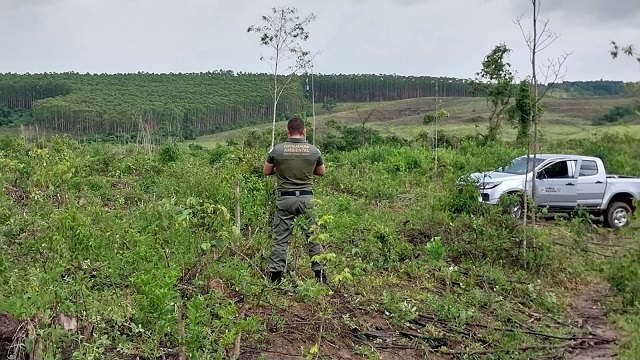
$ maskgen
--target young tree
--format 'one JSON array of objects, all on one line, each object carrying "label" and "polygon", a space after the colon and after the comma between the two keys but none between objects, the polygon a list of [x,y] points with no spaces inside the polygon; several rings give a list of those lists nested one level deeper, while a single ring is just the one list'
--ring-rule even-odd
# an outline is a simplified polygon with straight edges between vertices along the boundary
[{"label": "young tree", "polygon": [[[313,13],[303,19],[297,15],[298,11],[296,7],[274,7],[269,15],[262,16],[263,26],[252,25],[246,31],[260,34],[260,44],[271,48],[272,55],[260,58],[268,63],[271,67],[273,78],[273,122],[271,147],[273,147],[275,140],[275,127],[278,102],[282,94],[294,77],[301,71],[307,68],[310,62],[309,52],[302,49],[300,43],[309,39],[309,33],[305,28],[317,18]],[[281,73],[286,74],[285,78],[281,79]]]},{"label": "young tree", "polygon": [[[538,131],[540,102],[551,88],[558,80],[563,78],[566,71],[564,65],[570,53],[565,53],[557,58],[549,58],[546,63],[538,64],[538,55],[554,43],[560,37],[556,33],[551,31],[548,27],[549,23],[549,19],[543,20],[540,19],[540,12],[542,0],[528,0],[532,6],[532,26],[531,30],[525,30],[525,26],[522,21],[522,15],[514,22],[519,26],[526,44],[529,50],[531,69],[531,75],[530,82],[533,92],[531,104],[531,118],[530,122],[533,126],[533,134],[529,136],[526,168],[530,169],[530,161],[531,153],[533,153],[533,163],[535,164],[536,159],[539,148],[538,139]],[[525,187],[523,195],[523,206],[524,210],[523,223],[525,230],[523,241],[523,250],[526,251],[527,245],[527,237],[526,232],[528,205],[527,196],[529,179],[525,175]],[[535,199],[536,190],[535,185],[535,179],[532,179],[531,197]],[[541,92],[539,86],[539,78],[542,77],[545,87]],[[532,212],[532,224],[535,225],[535,212]]]},{"label": "young tree", "polygon": [[435,122],[437,123],[438,120],[447,117],[447,119],[450,115],[449,112],[444,109],[440,109],[440,110],[433,112],[428,113],[424,115],[423,120],[423,124],[428,125]]},{"label": "young tree", "polygon": [[482,63],[482,70],[476,73],[477,77],[471,84],[471,90],[477,93],[485,94],[490,111],[488,133],[486,137],[489,142],[497,139],[501,126],[501,120],[513,94],[513,89],[514,73],[510,70],[511,64],[505,61],[506,56],[512,51],[504,44],[500,44],[495,47],[484,59]]},{"label": "young tree", "polygon": [[332,111],[337,105],[337,103],[333,98],[329,97],[325,97],[323,103],[321,107],[326,110],[328,111]]}]

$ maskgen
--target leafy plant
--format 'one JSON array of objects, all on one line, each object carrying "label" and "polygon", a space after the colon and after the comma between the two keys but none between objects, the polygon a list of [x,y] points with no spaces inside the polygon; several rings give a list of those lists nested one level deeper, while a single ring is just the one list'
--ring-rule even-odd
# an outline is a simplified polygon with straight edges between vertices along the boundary
[{"label": "leafy plant", "polygon": [[333,98],[329,97],[325,97],[322,104],[321,108],[326,110],[328,111],[332,111],[337,105],[337,103]]},{"label": "leafy plant", "polygon": [[160,161],[165,164],[171,163],[177,161],[179,157],[179,151],[177,145],[173,142],[167,142],[159,149],[158,154]]},{"label": "leafy plant", "polygon": [[425,249],[429,259],[438,262],[443,260],[445,251],[440,237],[435,237],[425,245]]}]

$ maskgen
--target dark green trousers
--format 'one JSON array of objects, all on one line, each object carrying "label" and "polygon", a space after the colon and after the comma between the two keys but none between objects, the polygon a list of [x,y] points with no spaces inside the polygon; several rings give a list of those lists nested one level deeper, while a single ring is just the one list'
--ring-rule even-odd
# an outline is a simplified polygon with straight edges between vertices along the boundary
[{"label": "dark green trousers", "polygon": [[[294,219],[299,216],[304,215],[306,210],[313,208],[314,204],[310,203],[314,195],[303,195],[299,196],[292,196],[278,197],[276,204],[276,209],[273,224],[273,242],[270,254],[269,272],[284,271],[286,266],[288,243],[292,233]],[[307,241],[312,234],[308,231],[303,231],[307,249],[310,258],[316,255],[321,255],[324,251],[321,244]],[[312,262],[312,270],[322,270],[324,265],[323,263]],[[310,218],[310,224],[315,223],[315,219]]]}]

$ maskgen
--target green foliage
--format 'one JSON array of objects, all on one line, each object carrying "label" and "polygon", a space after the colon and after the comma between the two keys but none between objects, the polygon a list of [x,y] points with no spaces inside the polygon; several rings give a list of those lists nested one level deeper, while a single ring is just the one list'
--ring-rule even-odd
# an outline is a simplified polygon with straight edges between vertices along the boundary
[{"label": "green foliage", "polygon": [[211,165],[215,165],[215,164],[223,162],[226,159],[232,154],[232,151],[230,147],[226,146],[218,146],[208,151],[209,157],[209,161]]},{"label": "green foliage", "polygon": [[607,262],[606,266],[605,275],[610,284],[622,294],[623,300],[625,306],[636,307],[640,307],[640,241],[636,240],[632,248],[628,250],[619,258],[613,259]]},{"label": "green foliage", "polygon": [[21,125],[30,125],[33,123],[33,119],[32,112],[29,110],[19,108],[15,109],[10,109],[1,105],[0,106],[0,126]]},{"label": "green foliage", "polygon": [[392,291],[383,291],[381,295],[380,302],[383,308],[388,314],[391,320],[397,324],[402,324],[413,319],[417,316],[416,311],[417,307],[410,302],[410,300],[402,299],[400,293]]},{"label": "green foliage", "polygon": [[487,102],[490,106],[490,110],[489,123],[487,137],[489,141],[493,141],[497,139],[501,126],[501,122],[503,114],[508,105],[513,94],[514,87],[513,83],[514,79],[514,73],[510,70],[511,64],[505,61],[505,57],[512,51],[504,44],[499,44],[483,59],[482,68],[477,74],[477,78],[471,83],[472,92],[486,96]]},{"label": "green foliage", "polygon": [[640,108],[636,107],[626,106],[615,106],[610,112],[602,116],[595,121],[594,125],[600,125],[619,122],[620,120],[639,118],[638,111],[640,111]]},{"label": "green foliage", "polygon": [[314,74],[314,89],[319,99],[330,97],[340,103],[358,102],[390,101],[422,97],[433,97],[437,95],[443,97],[459,97],[474,96],[469,90],[467,80],[459,78],[424,76],[402,76],[395,74]]},{"label": "green foliage", "polygon": [[609,174],[617,174],[640,175],[640,159],[636,154],[637,139],[629,134],[617,134],[604,132],[596,137],[580,140],[574,140],[564,141],[552,144],[556,150],[572,154],[580,154],[601,157]]},{"label": "green foliage", "polygon": [[437,112],[425,114],[423,118],[423,124],[427,125],[437,121],[441,119],[442,118],[448,117],[450,116],[449,112],[443,109],[442,109],[438,111]]},{"label": "green foliage", "polygon": [[37,76],[12,74],[0,74],[0,105],[12,109],[29,109],[35,100],[68,95],[71,91],[71,86],[60,79],[50,74],[44,74]]},{"label": "green foliage", "polygon": [[161,163],[166,164],[177,161],[179,157],[179,150],[175,142],[170,142],[165,143],[159,150],[158,154]]},{"label": "green foliage", "polygon": [[640,307],[637,307],[628,313],[629,314],[616,316],[619,325],[626,335],[620,342],[618,354],[621,360],[634,360],[640,358],[640,332],[637,331],[640,327],[640,316],[638,316],[640,309]]},{"label": "green foliage", "polygon": [[444,248],[440,237],[436,237],[426,244],[425,248],[428,258],[434,261],[438,262],[443,260],[444,256]]},{"label": "green foliage", "polygon": [[315,301],[319,301],[322,296],[332,293],[328,287],[318,284],[314,279],[310,279],[301,283],[296,289],[296,298],[301,300],[306,303],[310,303]]},{"label": "green foliage", "polygon": [[572,97],[595,96],[604,96],[629,95],[630,92],[623,81],[617,81],[598,80],[594,81],[564,81],[554,84],[548,93],[552,96]]},{"label": "green foliage", "polygon": [[427,306],[431,308],[434,315],[437,320],[444,321],[452,324],[457,327],[463,326],[468,322],[475,320],[477,317],[477,313],[472,309],[467,309],[451,295],[447,295],[443,298],[431,297],[427,297]]},{"label": "green foliage", "polygon": [[318,146],[325,152],[350,151],[367,146],[385,145],[400,146],[406,146],[409,142],[405,139],[395,136],[382,136],[378,130],[362,126],[347,126],[331,120],[326,123],[333,130],[324,134],[318,141]]},{"label": "green foliage", "polygon": [[456,148],[460,145],[461,141],[459,137],[452,135],[448,132],[442,129],[438,128],[430,133],[424,130],[420,131],[414,140],[415,142],[423,147],[436,148],[436,144],[438,148],[450,147],[448,148]]},{"label": "green foliage", "polygon": [[376,145],[383,142],[383,137],[377,130],[360,126],[347,126],[336,124],[334,127],[335,132],[329,133],[320,138],[319,146],[324,152],[341,151],[349,151],[368,145]]},{"label": "green foliage", "polygon": [[325,97],[322,104],[321,108],[324,109],[328,111],[332,111],[337,105],[337,103],[333,98],[329,97]]},{"label": "green foliage", "polygon": [[[515,104],[507,109],[508,118],[514,125],[518,129],[518,133],[516,141],[521,144],[527,144],[529,137],[532,118],[532,98],[531,85],[530,80],[526,79],[521,81],[516,95]],[[538,114],[542,114],[542,109],[539,103],[538,106]]]},{"label": "green foliage", "polygon": [[[270,86],[272,78],[265,74],[236,74],[228,70],[203,73],[181,74],[119,74],[83,75],[75,73],[19,75],[13,74],[0,74],[0,104],[13,108],[32,109],[34,123],[42,128],[60,131],[77,135],[133,134],[134,141],[142,125],[147,126],[160,137],[172,137],[191,140],[197,134],[216,132],[245,125],[252,119],[254,123],[267,122],[274,109],[269,104],[272,97]],[[278,113],[290,107],[301,108],[304,102],[301,83],[297,79],[284,87]],[[36,97],[31,96],[31,88],[41,89]]]},{"label": "green foliage", "polygon": [[[59,358],[69,348],[75,358],[157,358],[173,356],[180,347],[192,358],[230,358],[239,335],[243,344],[257,348],[265,345],[266,332],[287,331],[292,317],[337,315],[359,335],[374,326],[344,311],[369,308],[373,318],[380,313],[399,329],[425,315],[437,320],[418,330],[431,338],[462,342],[464,347],[486,346],[488,338],[497,349],[522,336],[469,330],[469,322],[514,326],[516,333],[533,313],[563,318],[563,287],[596,261],[594,253],[582,253],[590,237],[600,234],[582,215],[571,220],[527,229],[528,251],[522,252],[523,226],[498,208],[480,205],[474,185],[458,181],[467,173],[494,169],[523,153],[523,149],[499,142],[479,143],[465,138],[457,148],[442,148],[435,175],[432,149],[380,142],[326,154],[327,175],[317,180],[314,236],[328,252],[316,260],[326,261],[331,288],[317,284],[308,271],[308,258],[294,270],[293,280],[275,288],[263,280],[271,238],[271,209],[274,190],[271,179],[266,180],[260,171],[266,150],[263,139],[255,140],[256,147],[248,146],[250,139],[205,151],[169,142],[150,155],[136,147],[77,142],[63,136],[27,145],[21,138],[0,137],[0,240],[0,309],[22,320],[40,313],[39,332],[45,358]],[[634,160],[637,140],[627,136],[602,135],[579,144],[567,142],[553,145],[558,152],[569,146],[575,153],[601,152],[613,170],[640,174],[640,163]],[[637,302],[638,247],[605,263],[605,274],[630,304]],[[93,325],[92,337],[64,332],[51,321],[60,311],[76,318],[80,326]],[[536,317],[526,327],[563,336],[572,329]],[[322,342],[317,342],[317,321],[303,330],[313,334],[305,349],[318,343],[317,352],[325,354],[324,339],[341,334],[324,334]],[[237,179],[240,189],[241,227],[235,230],[232,212],[235,204],[233,184]],[[456,331],[473,331],[473,337],[455,338]],[[571,240],[567,246],[555,246],[566,237]],[[34,346],[29,338],[21,345]],[[628,319],[629,328],[638,323]],[[630,354],[634,345],[624,347]],[[361,348],[359,353],[374,354]]]}]

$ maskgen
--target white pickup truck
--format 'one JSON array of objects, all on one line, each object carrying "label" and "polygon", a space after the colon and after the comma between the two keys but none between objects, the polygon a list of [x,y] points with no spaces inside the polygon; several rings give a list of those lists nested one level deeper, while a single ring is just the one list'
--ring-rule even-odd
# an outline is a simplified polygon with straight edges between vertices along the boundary
[{"label": "white pickup truck", "polygon": [[[526,187],[528,196],[532,195],[532,180],[535,179],[535,191],[534,204],[538,207],[548,207],[549,212],[570,212],[581,206],[595,216],[603,216],[605,225],[614,228],[628,226],[630,215],[636,210],[636,201],[640,200],[640,177],[606,174],[602,160],[596,157],[560,154],[538,154],[535,159],[531,155],[527,169],[527,156],[516,157],[510,164],[490,172],[474,173],[470,175],[471,179],[477,182],[479,190],[479,201],[490,204],[498,204],[502,195],[513,194],[522,194]],[[512,202],[508,210],[512,216],[518,218],[523,215],[522,202]],[[525,188],[525,178],[528,183]]]}]

